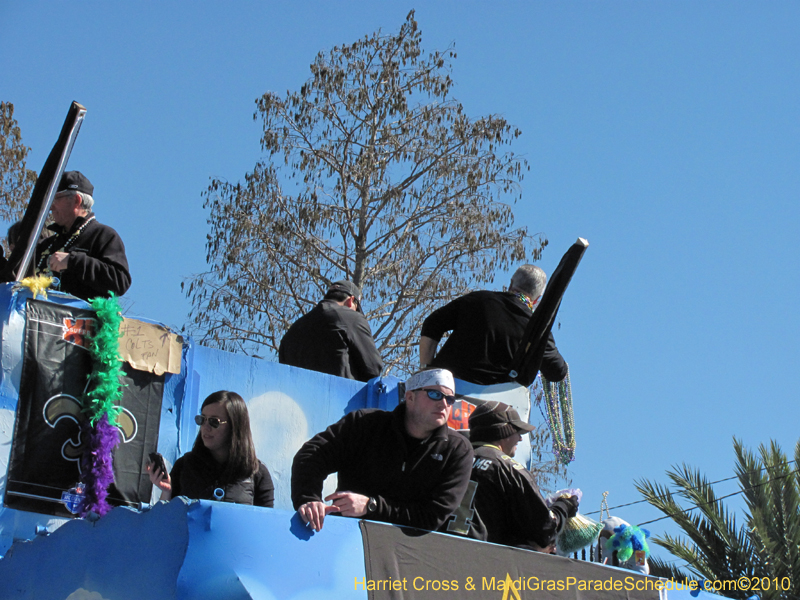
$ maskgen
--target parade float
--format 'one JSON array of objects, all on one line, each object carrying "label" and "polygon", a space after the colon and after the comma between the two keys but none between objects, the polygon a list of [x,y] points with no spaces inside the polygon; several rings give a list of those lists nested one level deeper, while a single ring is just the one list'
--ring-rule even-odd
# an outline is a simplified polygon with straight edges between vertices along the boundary
[{"label": "parade float", "polygon": [[[119,314],[114,301],[88,303],[24,280],[24,267],[0,291],[0,599],[75,600],[421,598],[642,598],[696,598],[705,594],[632,571],[569,557],[550,555],[365,520],[331,517],[319,533],[307,528],[291,507],[290,475],[293,456],[303,442],[349,412],[361,408],[393,409],[402,398],[403,382],[390,375],[362,383],[205,347],[151,319]],[[235,390],[247,401],[258,456],[269,466],[275,485],[275,509],[181,498],[160,502],[145,470],[150,452],[159,451],[170,464],[192,447],[198,429],[194,419],[205,396],[222,389]],[[529,385],[536,373],[537,340],[545,339],[567,284],[587,244],[579,240],[562,261],[534,317],[518,362],[519,382],[485,387],[458,381],[451,427],[464,429],[471,409],[490,398],[504,401],[530,420],[532,405]],[[11,264],[27,264],[42,225],[86,109],[75,104],[39,179],[23,222],[24,240],[11,256]],[[523,463],[530,460],[530,446],[520,445],[517,457]],[[335,477],[327,478],[325,491],[335,490]]]}]

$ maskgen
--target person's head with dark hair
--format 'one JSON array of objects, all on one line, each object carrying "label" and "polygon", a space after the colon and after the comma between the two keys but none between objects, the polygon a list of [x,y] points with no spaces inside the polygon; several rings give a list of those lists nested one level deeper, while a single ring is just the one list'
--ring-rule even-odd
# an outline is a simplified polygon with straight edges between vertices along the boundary
[{"label": "person's head with dark hair", "polygon": [[514,456],[516,446],[524,434],[532,431],[534,427],[522,420],[515,409],[504,403],[496,401],[488,401],[475,409],[469,416],[469,438],[472,443],[485,442],[498,446],[507,456]]},{"label": "person's head with dark hair", "polygon": [[210,394],[203,402],[200,415],[197,419],[201,424],[193,449],[197,450],[204,448],[209,451],[216,461],[226,465],[226,477],[231,481],[249,477],[258,471],[259,465],[252,437],[248,410],[245,402],[241,396],[234,392],[221,390]]},{"label": "person's head with dark hair", "polygon": [[21,227],[21,221],[17,221],[10,226],[7,233],[7,241],[9,248],[9,250],[13,252],[18,240]]}]

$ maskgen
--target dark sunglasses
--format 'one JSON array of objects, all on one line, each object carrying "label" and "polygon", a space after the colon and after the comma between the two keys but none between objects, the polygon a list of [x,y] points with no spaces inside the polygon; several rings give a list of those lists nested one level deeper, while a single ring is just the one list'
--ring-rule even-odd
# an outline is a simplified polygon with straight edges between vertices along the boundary
[{"label": "dark sunglasses", "polygon": [[195,418],[195,422],[198,426],[202,426],[207,420],[209,425],[209,426],[214,429],[218,428],[222,423],[223,425],[229,421],[221,421],[218,417],[210,416],[212,417],[207,417],[203,415],[196,415]]},{"label": "dark sunglasses", "polygon": [[416,391],[426,392],[428,398],[434,401],[440,401],[444,399],[448,405],[452,406],[457,398],[454,395],[452,396],[447,395],[440,391],[436,390],[428,390],[422,389]]}]

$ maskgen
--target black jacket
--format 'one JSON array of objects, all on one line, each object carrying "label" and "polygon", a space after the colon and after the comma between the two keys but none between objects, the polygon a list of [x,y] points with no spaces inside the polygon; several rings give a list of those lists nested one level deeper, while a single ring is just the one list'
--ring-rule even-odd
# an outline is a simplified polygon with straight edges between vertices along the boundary
[{"label": "black jacket", "polygon": [[[442,530],[509,546],[528,547],[535,545],[544,548],[552,543],[561,524],[566,518],[566,512],[560,506],[555,506],[553,511],[548,509],[531,473],[499,448],[489,444],[475,444],[474,449],[474,460],[472,469],[471,494],[466,495],[459,509]],[[473,525],[468,529],[461,529],[457,518],[459,511],[471,517],[466,525]]]},{"label": "black jacket", "polygon": [[380,375],[383,368],[383,363],[375,345],[367,319],[363,314],[340,305],[335,300],[323,300],[314,308],[295,322],[289,329],[281,341],[279,349],[279,363],[365,382]]},{"label": "black jacket", "polygon": [[195,499],[215,500],[214,492],[218,487],[224,490],[223,502],[227,502],[268,507],[274,507],[274,486],[268,468],[259,460],[259,469],[254,476],[233,482],[226,482],[223,476],[225,466],[218,463],[209,452],[203,449],[190,451],[176,461],[170,473],[173,497],[184,496]]},{"label": "black jacket", "polygon": [[435,531],[459,504],[467,488],[472,461],[472,449],[467,439],[444,425],[423,441],[410,448],[405,429],[405,404],[401,403],[393,412],[370,409],[353,411],[304,444],[295,456],[292,468],[291,492],[295,510],[308,501],[322,501],[323,480],[331,473],[338,473],[338,491],[349,491],[372,497],[377,501],[377,510],[367,514],[364,518]]},{"label": "black jacket", "polygon": [[[123,242],[115,230],[94,220],[87,225],[75,242],[68,250],[70,256],[67,269],[55,275],[60,279],[60,290],[86,300],[99,296],[108,297],[111,291],[118,296],[123,295],[131,286],[131,278]],[[56,224],[47,227],[56,234],[38,243],[36,256],[37,274],[42,253],[50,247],[51,254],[60,250],[68,240],[72,232],[78,229],[94,213],[90,213],[85,217],[78,217],[69,231]]]},{"label": "black jacket", "polygon": [[[431,366],[449,369],[457,378],[481,385],[489,385],[512,381],[508,374],[513,357],[521,341],[532,312],[517,294],[508,292],[476,291],[456,299],[433,312],[423,322],[421,335],[439,341],[446,331],[452,332],[433,360]],[[542,375],[551,381],[562,381],[567,373],[567,366],[550,333],[541,368]]]}]

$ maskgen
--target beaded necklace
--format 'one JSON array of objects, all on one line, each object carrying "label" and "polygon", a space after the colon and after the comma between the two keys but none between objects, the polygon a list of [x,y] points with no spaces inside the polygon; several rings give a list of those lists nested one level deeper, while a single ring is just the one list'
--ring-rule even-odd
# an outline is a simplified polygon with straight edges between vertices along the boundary
[{"label": "beaded necklace", "polygon": [[525,303],[528,308],[532,311],[533,311],[535,306],[537,304],[526,295],[522,293],[518,293],[517,295],[518,299]]},{"label": "beaded necklace", "polygon": [[96,219],[94,214],[83,222],[69,237],[60,249],[56,250],[57,242],[61,235],[53,236],[53,240],[49,244],[47,248],[43,251],[37,266],[37,274],[43,274],[49,276],[53,275],[49,267],[48,262],[49,257],[55,252],[64,251],[68,251],[76,242],[78,238],[89,223]]},{"label": "beaded necklace", "polygon": [[568,365],[567,374],[561,382],[551,382],[541,377],[542,386],[546,412],[546,418],[553,437],[553,452],[562,464],[567,465],[575,459],[575,436],[571,386]]}]

